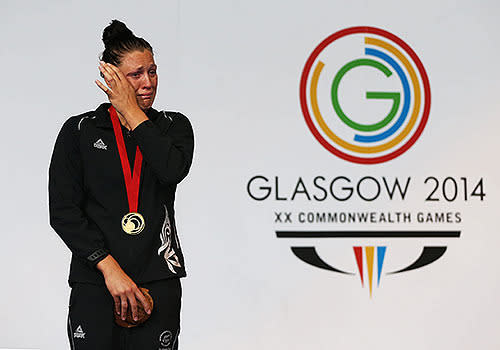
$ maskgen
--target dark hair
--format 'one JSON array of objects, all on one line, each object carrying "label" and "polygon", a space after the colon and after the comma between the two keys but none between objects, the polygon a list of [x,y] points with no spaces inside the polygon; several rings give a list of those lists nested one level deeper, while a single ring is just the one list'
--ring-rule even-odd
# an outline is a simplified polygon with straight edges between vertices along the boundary
[{"label": "dark hair", "polygon": [[102,39],[106,48],[102,53],[101,60],[105,62],[110,63],[116,66],[120,65],[122,58],[126,53],[137,50],[141,51],[148,50],[153,54],[153,50],[150,44],[145,39],[137,37],[132,32],[124,23],[117,20],[112,20],[112,22],[104,29]]}]

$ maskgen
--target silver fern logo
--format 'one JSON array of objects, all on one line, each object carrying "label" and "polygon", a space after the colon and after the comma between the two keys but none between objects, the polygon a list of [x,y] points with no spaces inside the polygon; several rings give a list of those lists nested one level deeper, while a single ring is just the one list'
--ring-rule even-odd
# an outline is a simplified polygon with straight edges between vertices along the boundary
[{"label": "silver fern logo", "polygon": [[[172,231],[167,208],[164,204],[165,214],[165,218],[160,235],[161,242],[162,242],[160,247],[158,250],[158,255],[161,256],[162,252],[169,269],[175,274],[174,266],[177,267],[182,267],[172,245]],[[177,237],[175,237],[177,245],[179,246],[177,239]]]}]

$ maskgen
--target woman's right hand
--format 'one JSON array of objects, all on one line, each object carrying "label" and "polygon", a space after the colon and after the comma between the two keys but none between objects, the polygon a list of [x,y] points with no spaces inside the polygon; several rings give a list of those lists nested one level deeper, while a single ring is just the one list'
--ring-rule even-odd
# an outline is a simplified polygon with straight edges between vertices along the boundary
[{"label": "woman's right hand", "polygon": [[122,320],[125,320],[128,306],[131,307],[133,319],[137,321],[137,300],[142,303],[145,311],[149,314],[152,312],[146,299],[135,283],[132,280],[121,268],[116,260],[110,255],[109,255],[97,264],[97,267],[103,274],[107,288],[114,300],[115,308],[116,313],[121,316]]}]

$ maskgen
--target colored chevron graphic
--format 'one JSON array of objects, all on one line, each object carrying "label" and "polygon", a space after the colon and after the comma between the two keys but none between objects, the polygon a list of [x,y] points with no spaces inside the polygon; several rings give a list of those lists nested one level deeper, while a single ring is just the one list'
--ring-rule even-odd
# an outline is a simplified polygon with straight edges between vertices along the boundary
[{"label": "colored chevron graphic", "polygon": [[[437,245],[423,245],[420,254],[407,264],[389,271],[384,271],[384,263],[388,246],[353,246],[353,250],[362,288],[367,284],[372,299],[375,287],[380,288],[382,273],[386,276],[393,276],[425,267],[439,260],[447,250],[447,246]],[[382,238],[386,239],[399,238],[459,238],[462,231],[433,231],[410,230],[376,231],[366,230],[356,231],[351,230],[329,231],[301,230],[294,231],[286,230],[275,230],[277,238],[317,238],[321,239],[334,238]],[[357,276],[356,272],[337,267],[331,261],[338,261],[338,256],[329,254],[326,257],[318,252],[315,245],[308,246],[290,246],[292,253],[301,261],[311,266],[327,271],[347,276]]]},{"label": "colored chevron graphic", "polygon": [[[375,246],[366,246],[364,250],[365,254],[366,268],[367,278],[369,286],[370,297],[372,297],[373,291],[373,278],[375,255]],[[387,248],[386,246],[378,246],[376,250],[376,255],[377,257],[376,261],[377,277],[377,287],[380,287],[380,282],[383,266],[385,255]],[[364,281],[365,279],[363,265],[363,247],[358,246],[354,246],[353,249],[361,281],[362,287],[364,287]]]}]

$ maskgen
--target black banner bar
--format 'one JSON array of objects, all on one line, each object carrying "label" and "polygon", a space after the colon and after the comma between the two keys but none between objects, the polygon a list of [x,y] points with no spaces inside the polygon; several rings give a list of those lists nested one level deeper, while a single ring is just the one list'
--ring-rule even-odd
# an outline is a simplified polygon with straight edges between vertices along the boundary
[{"label": "black banner bar", "polygon": [[279,231],[275,231],[278,238],[456,238],[460,237],[461,231]]}]

